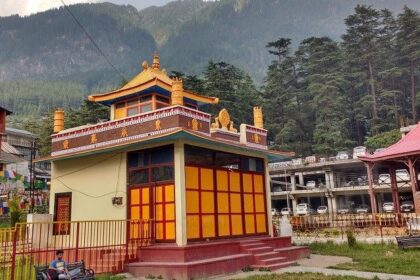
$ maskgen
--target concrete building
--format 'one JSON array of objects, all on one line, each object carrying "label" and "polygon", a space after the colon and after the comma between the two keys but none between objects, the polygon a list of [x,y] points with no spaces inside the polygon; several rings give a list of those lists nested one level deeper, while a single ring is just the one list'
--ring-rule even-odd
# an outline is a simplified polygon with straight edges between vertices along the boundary
[{"label": "concrete building", "polygon": [[[307,203],[316,211],[319,206],[327,206],[330,214],[337,213],[338,210],[347,208],[354,209],[363,205],[370,207],[369,187],[366,168],[364,163],[357,159],[340,160],[330,159],[329,161],[314,163],[306,163],[297,161],[289,162],[273,163],[269,165],[272,182],[271,186],[272,206],[279,210],[288,206],[296,215],[296,206],[300,203]],[[378,212],[382,212],[382,207],[383,203],[393,201],[390,187],[389,172],[387,166],[377,164],[373,170],[373,186]],[[400,201],[413,201],[410,182],[408,176],[404,175],[404,166],[400,166],[397,170],[401,171],[397,177],[398,189],[400,196]]]}]

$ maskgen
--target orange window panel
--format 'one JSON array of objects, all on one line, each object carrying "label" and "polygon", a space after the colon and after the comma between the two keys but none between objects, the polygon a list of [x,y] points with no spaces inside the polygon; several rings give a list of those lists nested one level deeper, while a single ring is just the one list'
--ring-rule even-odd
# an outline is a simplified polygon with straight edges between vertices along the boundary
[{"label": "orange window panel", "polygon": [[155,187],[155,202],[162,202],[163,200],[163,186],[159,186]]},{"label": "orange window panel", "polygon": [[149,193],[150,189],[148,188],[144,188],[140,189],[142,190],[142,203],[144,204],[148,204],[150,200],[149,199]]},{"label": "orange window panel", "polygon": [[200,170],[196,167],[185,166],[185,172],[186,188],[189,189],[198,189],[199,185],[198,174],[198,170]]},{"label": "orange window panel", "polygon": [[155,225],[155,229],[156,239],[161,240],[163,240],[164,237],[163,232],[163,223],[161,222],[156,222]]},{"label": "orange window panel", "polygon": [[242,215],[238,215],[234,214],[235,215],[231,215],[232,227],[232,235],[243,235],[243,230]]},{"label": "orange window panel", "polygon": [[198,191],[194,191],[188,190],[186,194],[186,207],[187,213],[199,213],[199,193]]},{"label": "orange window panel", "polygon": [[201,192],[201,212],[204,213],[214,213],[214,193],[212,192]]},{"label": "orange window panel", "polygon": [[236,172],[231,172],[229,177],[230,183],[230,191],[235,192],[239,192],[241,191],[240,186],[240,173]]},{"label": "orange window panel", "polygon": [[166,240],[171,240],[175,239],[175,223],[173,222],[169,222],[167,223],[166,224]]},{"label": "orange window panel", "polygon": [[246,214],[245,217],[245,226],[246,234],[255,234],[255,224],[254,215],[252,214]]},{"label": "orange window panel", "polygon": [[262,194],[256,194],[255,197],[255,212],[265,212],[264,201],[264,195]]},{"label": "orange window panel", "polygon": [[140,189],[132,189],[131,192],[131,199],[130,204],[133,205],[139,205],[140,203]]},{"label": "orange window panel", "polygon": [[243,174],[243,191],[246,192],[253,192],[252,183],[252,175],[250,174]]},{"label": "orange window panel", "polygon": [[230,224],[229,215],[218,215],[218,235],[221,236],[229,236],[230,234]]},{"label": "orange window panel", "polygon": [[165,207],[166,216],[166,220],[174,220],[175,218],[175,207],[173,203],[169,203],[171,204],[166,204]]},{"label": "orange window panel", "polygon": [[157,205],[155,205],[155,220],[158,221],[162,221],[163,219],[163,205],[161,204]]},{"label": "orange window panel", "polygon": [[148,206],[142,206],[142,210],[141,217],[143,219],[150,219],[150,210],[149,212],[150,207]]},{"label": "orange window panel", "polygon": [[217,199],[218,209],[218,213],[229,213],[229,197],[228,193],[217,193]]},{"label": "orange window panel", "polygon": [[264,191],[263,176],[261,175],[254,175],[254,192],[257,193],[263,193]]},{"label": "orange window panel", "polygon": [[240,213],[242,212],[241,201],[241,196],[240,194],[232,193],[231,192],[230,197],[231,213]]},{"label": "orange window panel", "polygon": [[217,174],[217,190],[224,191],[228,191],[228,175],[227,171],[224,171],[218,170],[216,174]]},{"label": "orange window panel", "polygon": [[202,168],[201,171],[201,189],[204,190],[212,190],[214,189],[213,178],[213,169]]},{"label": "orange window panel", "polygon": [[266,226],[266,215],[264,214],[258,214],[256,215],[257,227],[257,233],[265,233],[267,231]]},{"label": "orange window panel", "polygon": [[130,230],[129,228],[130,234],[130,238],[134,238],[132,239],[139,238],[140,236],[140,225],[135,223],[131,224],[130,225]]},{"label": "orange window panel", "polygon": [[124,118],[128,115],[126,113],[126,109],[124,106],[123,108],[119,108],[115,109],[114,119],[119,119]]},{"label": "orange window panel", "polygon": [[202,216],[202,237],[204,238],[208,238],[215,237],[215,216],[213,215],[206,215]]},{"label": "orange window panel", "polygon": [[200,237],[200,230],[199,232],[200,227],[199,220],[199,216],[197,215],[187,215],[187,238],[190,239],[195,239]]},{"label": "orange window panel", "polygon": [[138,206],[135,206],[131,207],[130,217],[132,220],[136,220],[140,219],[140,207]]},{"label": "orange window panel", "polygon": [[254,213],[254,207],[253,202],[254,204],[253,195],[251,194],[244,194],[244,207],[245,213]]},{"label": "orange window panel", "polygon": [[174,185],[167,185],[169,186],[165,186],[165,201],[168,202],[174,202],[175,200],[174,189]]}]

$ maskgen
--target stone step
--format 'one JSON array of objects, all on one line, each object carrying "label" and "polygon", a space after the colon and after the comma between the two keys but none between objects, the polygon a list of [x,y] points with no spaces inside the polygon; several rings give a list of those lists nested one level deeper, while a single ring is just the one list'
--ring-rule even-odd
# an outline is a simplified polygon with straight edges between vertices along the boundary
[{"label": "stone step", "polygon": [[274,252],[263,253],[259,254],[254,254],[254,259],[258,261],[259,260],[272,259],[270,258],[280,257],[280,254],[276,252],[272,251]]},{"label": "stone step", "polygon": [[251,267],[256,270],[262,269],[266,269],[272,271],[282,268],[287,267],[293,265],[297,264],[296,263],[295,261],[290,261],[286,262],[283,262],[274,264],[266,265],[252,265]]},{"label": "stone step", "polygon": [[262,247],[266,247],[267,245],[261,242],[257,242],[259,243],[248,243],[239,245],[242,247],[240,248],[248,249]]},{"label": "stone step", "polygon": [[253,255],[258,254],[264,253],[273,252],[274,248],[273,247],[265,246],[263,247],[254,248],[244,249],[245,253],[246,252],[253,254]]},{"label": "stone step", "polygon": [[278,253],[280,256],[285,257],[289,260],[296,260],[300,258],[304,258],[309,256],[310,252],[309,253],[309,248],[304,246],[290,246],[292,247],[279,248],[274,249],[274,252]]},{"label": "stone step", "polygon": [[256,261],[256,264],[259,265],[272,265],[287,262],[285,261],[289,261],[284,257],[275,257],[275,258],[260,260]]}]

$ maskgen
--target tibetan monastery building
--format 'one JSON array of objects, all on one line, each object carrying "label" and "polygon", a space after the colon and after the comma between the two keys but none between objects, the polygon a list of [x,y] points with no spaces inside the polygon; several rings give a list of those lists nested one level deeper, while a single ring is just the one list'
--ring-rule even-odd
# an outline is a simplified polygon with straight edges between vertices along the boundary
[{"label": "tibetan monastery building", "polygon": [[267,131],[263,127],[262,109],[256,106],[253,111],[254,124],[241,124],[237,129],[228,111],[224,108],[215,118],[199,109],[204,105],[213,106],[219,99],[184,90],[182,80],[169,78],[165,70],[160,68],[159,57],[155,54],[152,65],[144,62],[142,71],[123,87],[114,91],[89,96],[89,100],[110,107],[110,121],[63,130],[64,112],[56,111],[51,155],[52,169],[50,212],[54,214],[55,221],[67,221],[135,219],[154,220],[154,238],[156,243],[171,243],[175,246],[185,246],[192,242],[219,240],[233,237],[272,236],[270,188],[267,165],[269,160],[280,160],[292,157],[291,153],[270,151],[267,147]]}]

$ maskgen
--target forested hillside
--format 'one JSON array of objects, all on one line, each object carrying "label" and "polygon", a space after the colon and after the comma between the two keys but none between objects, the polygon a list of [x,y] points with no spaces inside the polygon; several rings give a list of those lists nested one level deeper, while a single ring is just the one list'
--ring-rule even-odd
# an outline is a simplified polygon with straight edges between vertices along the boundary
[{"label": "forested hillside", "polygon": [[[215,112],[223,107],[229,108],[237,124],[250,121],[252,105],[263,104],[266,124],[270,132],[270,142],[277,148],[296,151],[300,155],[316,154],[330,155],[340,150],[364,143],[368,137],[398,128],[402,121],[413,123],[419,119],[419,101],[420,21],[419,16],[420,2],[405,0],[359,0],[227,0],[212,2],[197,0],[186,0],[171,3],[163,7],[154,7],[139,11],[130,6],[118,6],[108,3],[69,6],[117,70],[110,66],[63,8],[49,11],[23,18],[15,16],[0,19],[0,104],[16,112],[14,119],[40,135],[47,135],[51,125],[24,121],[28,116],[39,116],[55,107],[72,108],[77,116],[68,126],[95,121],[88,113],[93,107],[89,103],[77,110],[88,93],[114,89],[139,71],[141,61],[151,59],[153,50],[159,50],[162,64],[174,75],[183,77],[186,87],[208,95],[220,97],[221,105],[207,109]],[[385,142],[373,140],[367,143],[381,143]],[[101,119],[107,112],[101,109]],[[375,4],[357,6],[356,3]]]}]

